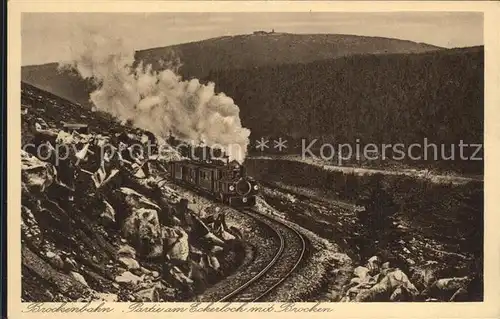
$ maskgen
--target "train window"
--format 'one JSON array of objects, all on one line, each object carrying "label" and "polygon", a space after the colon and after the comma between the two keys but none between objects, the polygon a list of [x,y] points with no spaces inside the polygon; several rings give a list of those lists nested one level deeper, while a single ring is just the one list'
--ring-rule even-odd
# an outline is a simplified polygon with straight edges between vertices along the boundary
[{"label": "train window", "polygon": [[209,180],[210,178],[210,173],[206,171],[200,171],[200,178],[205,180]]}]

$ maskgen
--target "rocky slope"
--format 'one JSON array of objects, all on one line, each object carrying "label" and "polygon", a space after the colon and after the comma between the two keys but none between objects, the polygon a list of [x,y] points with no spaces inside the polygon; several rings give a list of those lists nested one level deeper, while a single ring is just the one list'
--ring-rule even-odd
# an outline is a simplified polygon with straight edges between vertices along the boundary
[{"label": "rocky slope", "polygon": [[[212,206],[199,207],[193,206],[177,192],[170,190],[162,184],[161,177],[165,175],[164,164],[180,156],[173,149],[139,163],[130,163],[118,156],[119,152],[101,153],[104,145],[118,147],[115,136],[129,132],[128,137],[140,144],[140,132],[108,121],[102,114],[86,114],[82,108],[67,101],[46,96],[28,86],[24,86],[23,95],[37,98],[23,100],[23,143],[32,146],[21,151],[22,177],[22,297],[24,301],[81,301],[96,300],[119,301],[171,301],[188,300],[233,270],[243,257],[238,230],[222,222],[223,212],[217,213]],[[90,124],[92,131],[101,133],[70,133],[55,128],[61,127],[60,121],[83,120]],[[115,130],[108,134],[102,132],[110,132],[110,125]]]},{"label": "rocky slope", "polygon": [[[181,156],[167,145],[159,155],[147,156],[143,162],[133,163],[118,155],[120,149],[110,152],[101,152],[120,145],[117,140],[125,135],[136,145],[143,142],[139,139],[142,132],[113,122],[105,114],[93,112],[24,83],[22,106],[22,134],[24,147],[21,153],[22,175],[22,300],[27,301],[155,301],[183,301],[196,300],[206,292],[223,289],[235,289],[223,281],[227,276],[239,276],[238,272],[245,271],[245,263],[254,262],[254,249],[268,240],[266,233],[258,230],[259,224],[247,216],[227,207],[216,206],[213,202],[180,187],[165,179],[165,163]],[[295,225],[312,243],[307,257],[297,273],[292,275],[272,295],[277,300],[307,300],[316,289],[338,279],[334,270],[341,271],[344,281],[351,269],[349,256],[339,252],[339,247]],[[58,129],[62,122],[86,122],[91,132],[67,132]],[[260,198],[258,208],[263,213],[272,214]],[[340,285],[333,285],[332,292],[339,294]]]},{"label": "rocky slope", "polygon": [[[402,215],[386,217],[384,230],[363,222],[361,207],[327,197],[316,190],[273,183],[273,185],[262,189],[262,195],[270,210],[285,212],[282,217],[296,223],[337,244],[353,259],[348,274],[339,267],[332,269],[332,279],[323,278],[328,284],[312,294],[317,300],[351,302],[386,301],[481,301],[483,297],[482,258],[480,253],[474,254],[441,235],[426,232],[420,225]],[[447,228],[455,228],[458,223],[448,220]],[[367,233],[373,228],[380,232],[379,237]],[[437,223],[434,217],[428,216],[427,221]],[[384,202],[383,196],[377,196],[377,201]],[[331,288],[335,282],[341,289]],[[389,213],[390,207],[386,206],[385,211]],[[456,243],[461,240],[453,239]]]}]

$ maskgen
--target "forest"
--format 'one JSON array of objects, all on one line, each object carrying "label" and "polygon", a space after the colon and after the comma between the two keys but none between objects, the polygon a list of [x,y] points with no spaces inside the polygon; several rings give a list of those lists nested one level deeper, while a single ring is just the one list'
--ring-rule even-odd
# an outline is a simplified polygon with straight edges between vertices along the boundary
[{"label": "forest", "polygon": [[[285,64],[277,66],[235,70],[212,71],[206,80],[215,81],[217,89],[232,97],[239,106],[243,125],[252,130],[252,141],[264,137],[282,137],[288,139],[290,145],[300,146],[301,138],[314,139],[328,143],[358,143],[392,144],[401,143],[405,145],[427,141],[438,145],[437,161],[431,149],[426,160],[411,164],[450,169],[461,172],[482,174],[483,161],[446,160],[441,158],[440,146],[445,145],[447,157],[454,146],[458,155],[458,143],[473,144],[482,144],[483,139],[484,63],[484,47],[474,47],[415,54],[363,55],[353,56],[304,64]],[[465,157],[470,157],[474,149],[464,152]],[[296,148],[288,148],[292,152],[298,152]]]}]

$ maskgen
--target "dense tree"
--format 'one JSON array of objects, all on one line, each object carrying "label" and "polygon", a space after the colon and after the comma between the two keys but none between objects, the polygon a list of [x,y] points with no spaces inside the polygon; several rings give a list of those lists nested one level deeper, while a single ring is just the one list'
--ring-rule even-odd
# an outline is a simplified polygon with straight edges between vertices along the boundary
[{"label": "dense tree", "polygon": [[[355,144],[357,138],[362,146],[367,143],[386,144],[404,143],[407,147],[413,143],[424,144],[424,139],[437,145],[437,155],[433,151],[433,146],[428,147],[427,153],[414,149],[414,156],[428,156],[417,161],[405,158],[409,162],[416,165],[469,172],[482,173],[483,161],[464,161],[459,158],[458,147],[461,140],[465,143],[483,143],[483,47],[478,47],[417,54],[367,55],[346,57],[333,60],[318,61],[306,64],[285,64],[276,66],[247,69],[214,71],[207,80],[216,80],[217,89],[231,96],[240,107],[243,124],[251,129],[253,137],[268,136],[306,136],[310,139],[320,137],[325,142]],[[451,144],[455,147],[456,160],[442,160],[441,144],[445,144],[445,155],[450,154]],[[466,148],[466,155],[470,156],[474,149]]]}]

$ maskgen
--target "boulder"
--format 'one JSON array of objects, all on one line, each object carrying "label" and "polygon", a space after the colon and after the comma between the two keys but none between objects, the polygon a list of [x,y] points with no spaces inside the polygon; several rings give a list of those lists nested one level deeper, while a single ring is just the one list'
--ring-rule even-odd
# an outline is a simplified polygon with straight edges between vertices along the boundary
[{"label": "boulder", "polygon": [[72,271],[77,270],[77,264],[74,259],[69,257],[65,257],[64,262],[64,269],[68,271]]},{"label": "boulder", "polygon": [[190,260],[190,272],[189,277],[198,283],[202,283],[205,284],[205,281],[206,271],[203,266],[204,266],[204,264],[199,262],[204,258],[198,258],[195,260]]},{"label": "boulder", "polygon": [[49,263],[56,269],[62,270],[64,267],[64,262],[60,256],[50,251],[49,251],[45,253]]},{"label": "boulder", "polygon": [[411,267],[412,273],[411,280],[419,290],[423,290],[430,287],[439,277],[442,269],[442,266],[435,261],[428,261],[422,265]]},{"label": "boulder", "polygon": [[243,232],[238,228],[234,226],[230,226],[229,229],[230,233],[236,237],[234,238],[243,239],[244,237]]},{"label": "boulder", "polygon": [[[459,299],[460,295],[464,293],[460,290],[465,290],[470,282],[470,278],[466,276],[464,277],[445,278],[436,280],[428,289],[427,293],[427,297],[436,298],[440,300],[447,301],[453,299]],[[453,295],[458,294],[455,296]]]},{"label": "boulder", "polygon": [[136,250],[132,247],[129,245],[124,245],[120,247],[117,253],[119,257],[127,257],[135,259],[136,257]]},{"label": "boulder", "polygon": [[410,293],[404,287],[400,286],[401,287],[398,287],[394,290],[389,299],[389,300],[394,302],[399,301],[411,301]]},{"label": "boulder", "polygon": [[434,287],[442,291],[449,291],[451,290],[456,291],[457,289],[466,287],[470,280],[466,275],[465,277],[461,277],[447,278],[440,279],[435,282],[434,281],[433,287]]},{"label": "boulder", "polygon": [[468,291],[464,288],[459,288],[452,296],[449,301],[454,302],[461,302],[468,301],[469,299],[469,295]]},{"label": "boulder", "polygon": [[93,182],[96,189],[102,188],[106,185],[108,185],[111,180],[118,176],[120,171],[116,168],[113,167],[114,163],[110,163],[109,165],[102,165],[92,174],[91,179]]},{"label": "boulder", "polygon": [[337,302],[341,300],[341,295],[337,292],[334,290],[332,290],[328,292],[325,297],[326,297],[329,302]]},{"label": "boulder", "polygon": [[120,257],[119,260],[123,265],[127,267],[128,270],[136,270],[141,269],[141,267],[139,263],[134,259],[129,257]]},{"label": "boulder", "polygon": [[74,131],[70,133],[60,130],[56,138],[56,143],[59,144],[85,144],[90,143],[93,138],[94,137],[90,134],[84,134]]},{"label": "boulder", "polygon": [[366,268],[370,269],[369,270],[369,274],[374,274],[378,272],[380,268],[380,260],[377,256],[373,256],[367,261]]},{"label": "boulder", "polygon": [[135,275],[132,273],[128,271],[125,272],[115,278],[115,281],[118,283],[128,283],[136,285],[144,280],[142,279],[144,278]]},{"label": "boulder", "polygon": [[130,188],[125,187],[121,187],[118,191],[123,195],[124,195],[125,203],[129,208],[133,209],[144,208],[149,209],[153,209],[159,211],[161,210],[161,208],[143,195]]},{"label": "boulder", "polygon": [[108,223],[112,223],[116,222],[115,215],[115,211],[113,207],[105,200],[103,201],[105,205],[105,206],[103,211],[100,216],[104,221]]},{"label": "boulder", "polygon": [[212,254],[216,254],[222,252],[224,249],[222,247],[218,246],[213,246],[210,251]]},{"label": "boulder", "polygon": [[221,226],[214,230],[214,234],[218,237],[225,241],[228,241],[236,239],[236,237],[227,231],[225,229],[222,225]]},{"label": "boulder", "polygon": [[162,226],[162,234],[164,249],[164,253],[168,254],[171,260],[186,261],[189,255],[189,249],[188,234],[180,227],[170,227]]},{"label": "boulder", "polygon": [[207,234],[200,238],[200,242],[204,244],[209,247],[218,246],[224,246],[224,244],[225,244],[223,240],[217,237],[217,236],[210,232],[207,233]]},{"label": "boulder", "polygon": [[361,266],[359,266],[355,268],[354,271],[353,270],[355,276],[361,279],[362,282],[369,274],[370,270],[368,268]]},{"label": "boulder", "polygon": [[24,186],[29,192],[35,193],[44,192],[54,181],[56,177],[56,171],[52,165],[48,163],[42,161],[21,149],[21,172],[22,182]]},{"label": "boulder", "polygon": [[341,302],[348,302],[356,300],[356,297],[360,295],[363,292],[365,292],[369,290],[369,287],[365,287],[362,285],[356,285],[354,286],[349,288],[345,294],[345,295],[341,300]]},{"label": "boulder", "polygon": [[213,256],[209,256],[208,261],[209,259],[209,264],[211,268],[217,271],[221,268],[220,263],[217,258],[218,257]]},{"label": "boulder", "polygon": [[124,237],[133,243],[138,252],[147,256],[152,252],[162,248],[162,241],[160,224],[158,218],[157,211],[153,209],[140,208],[138,209],[134,209],[132,213],[125,221],[122,230]]},{"label": "boulder", "polygon": [[[193,214],[189,211],[185,211],[184,215],[183,213],[180,214],[182,224],[185,225],[189,226],[191,230],[191,235],[195,238],[199,238],[207,235],[211,231],[209,227],[197,216]],[[183,211],[182,206],[184,206],[179,203],[180,207],[176,208],[177,212],[181,212]]]},{"label": "boulder", "polygon": [[191,279],[182,272],[177,266],[173,266],[172,268],[171,266],[168,272],[170,276],[170,277],[174,282],[175,283],[182,286],[189,286],[194,283],[192,279]]},{"label": "boulder", "polygon": [[160,300],[158,291],[155,285],[154,287],[143,289],[138,291],[134,293],[137,302],[159,302]]},{"label": "boulder", "polygon": [[141,273],[142,273],[146,275],[152,275],[152,271],[146,268],[142,267],[140,267],[140,269]]},{"label": "boulder", "polygon": [[410,266],[414,266],[416,263],[413,259],[409,258],[407,259],[406,260],[407,264]]},{"label": "boulder", "polygon": [[397,288],[401,288],[408,292],[412,299],[417,296],[419,292],[413,284],[409,280],[406,274],[402,271],[398,269],[395,269],[382,278],[378,283],[369,289],[360,292],[356,297],[356,301],[385,301],[390,300],[391,296],[395,293],[394,299],[398,298],[397,295],[403,294],[403,290],[400,292],[395,292]]},{"label": "boulder", "polygon": [[163,251],[163,246],[160,241],[160,243],[159,244],[155,244],[149,252],[146,257],[149,258],[157,258],[163,256],[164,250]]},{"label": "boulder", "polygon": [[85,279],[81,274],[77,272],[71,271],[70,274],[73,278],[83,285],[88,287],[89,286]]}]

